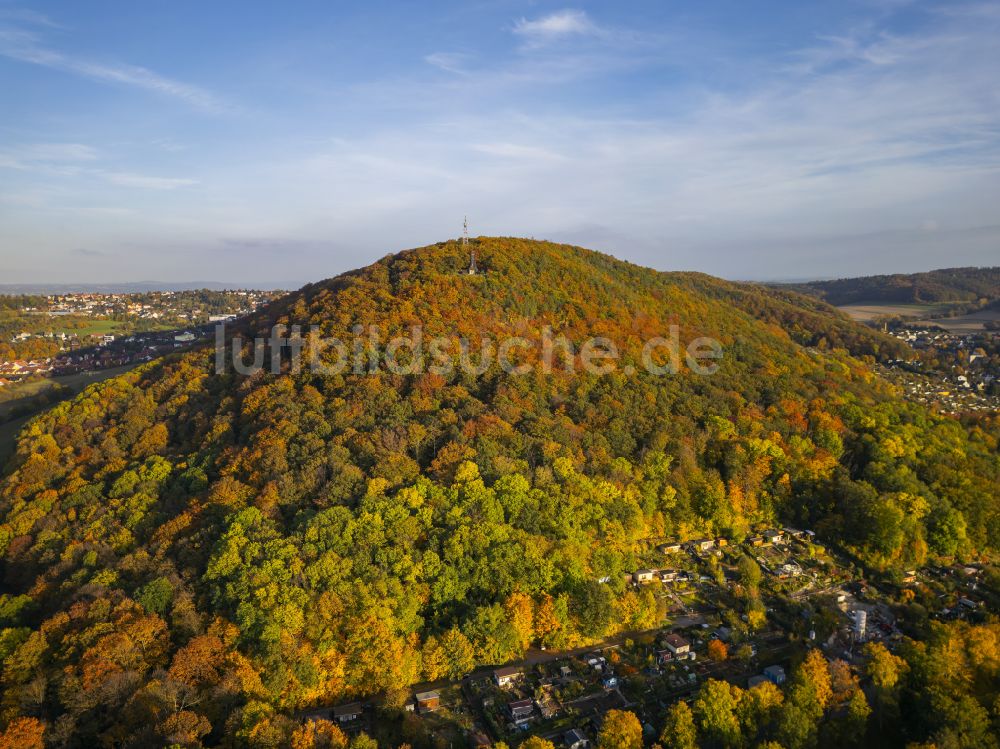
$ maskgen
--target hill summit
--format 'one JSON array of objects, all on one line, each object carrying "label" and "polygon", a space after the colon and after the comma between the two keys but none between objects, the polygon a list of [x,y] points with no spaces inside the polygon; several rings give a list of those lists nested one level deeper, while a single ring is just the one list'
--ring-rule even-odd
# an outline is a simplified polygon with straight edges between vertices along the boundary
[{"label": "hill summit", "polygon": [[[657,598],[624,582],[666,540],[718,535],[738,542],[762,526],[807,526],[877,569],[902,568],[962,550],[996,548],[1000,533],[995,440],[908,403],[873,374],[865,359],[901,353],[901,343],[856,325],[816,299],[691,273],[661,273],[576,247],[509,238],[473,239],[480,273],[468,275],[468,251],[455,241],[404,252],[286,296],[229,333],[224,342],[252,359],[254,338],[267,347],[276,330],[313,329],[362,359],[334,373],[294,366],[289,356],[245,375],[210,347],[162,359],[96,386],[29,423],[0,485],[5,591],[1,598],[4,711],[45,718],[53,735],[111,744],[127,735],[162,741],[180,726],[209,743],[269,731],[295,711],[353,696],[379,694],[398,704],[410,685],[516,659],[532,644],[563,648],[654,625],[662,616]],[[425,338],[543,341],[547,329],[572,345],[574,361],[590,338],[611,341],[619,354],[611,371],[536,367],[542,348],[519,345],[510,357],[527,368],[515,374],[495,359],[474,371],[396,373],[385,367],[383,343],[418,328]],[[681,343],[710,337],[722,348],[713,373],[653,373],[641,365],[643,349],[652,338],[670,339],[672,325]]]}]

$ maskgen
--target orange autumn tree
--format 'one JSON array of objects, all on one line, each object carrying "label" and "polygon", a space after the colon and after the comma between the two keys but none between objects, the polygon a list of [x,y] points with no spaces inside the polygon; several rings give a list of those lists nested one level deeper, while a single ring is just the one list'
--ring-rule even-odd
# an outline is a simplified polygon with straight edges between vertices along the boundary
[{"label": "orange autumn tree", "polygon": [[728,657],[728,648],[725,643],[718,639],[713,639],[708,642],[707,649],[708,655],[713,661],[718,662],[725,661]]}]

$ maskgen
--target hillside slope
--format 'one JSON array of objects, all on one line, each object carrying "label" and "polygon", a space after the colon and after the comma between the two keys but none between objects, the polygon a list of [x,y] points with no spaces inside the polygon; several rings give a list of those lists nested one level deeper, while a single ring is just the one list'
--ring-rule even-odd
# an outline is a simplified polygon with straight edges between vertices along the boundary
[{"label": "hillside slope", "polygon": [[[0,600],[3,716],[30,715],[46,721],[51,741],[151,743],[180,735],[246,743],[281,731],[283,714],[353,695],[381,693],[398,702],[410,684],[516,658],[532,642],[562,648],[658,621],[653,594],[626,588],[622,575],[641,565],[658,539],[722,534],[739,540],[761,523],[807,524],[881,568],[915,565],[927,556],[994,548],[1000,540],[996,440],[903,402],[859,360],[834,345],[877,355],[894,341],[845,321],[810,299],[691,274],[658,273],[583,249],[527,240],[486,238],[474,241],[482,274],[466,276],[467,253],[454,241],[410,251],[288,295],[247,324],[241,334],[269,335],[272,323],[321,327],[323,335],[350,341],[354,327],[378,325],[381,340],[420,324],[424,335],[538,339],[547,325],[579,346],[588,336],[606,336],[622,351],[615,373],[506,373],[494,362],[483,374],[299,373],[215,374],[211,349],[160,360],[91,389],[33,421],[24,431],[0,489],[4,591]],[[718,339],[725,353],[715,374],[652,375],[639,365],[644,341],[668,334],[673,323],[683,344],[703,335]]]}]

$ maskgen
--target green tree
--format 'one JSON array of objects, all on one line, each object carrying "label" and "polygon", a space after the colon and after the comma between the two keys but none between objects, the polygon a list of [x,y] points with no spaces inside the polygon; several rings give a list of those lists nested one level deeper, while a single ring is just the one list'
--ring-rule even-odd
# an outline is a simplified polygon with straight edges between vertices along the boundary
[{"label": "green tree", "polygon": [[445,656],[445,666],[447,675],[452,679],[457,679],[472,671],[475,666],[475,652],[473,646],[462,632],[456,628],[452,628],[443,634],[441,638],[441,648]]},{"label": "green tree", "polygon": [[579,585],[572,599],[571,610],[578,623],[579,630],[587,637],[596,638],[604,635],[612,619],[614,611],[612,596],[607,586],[592,580],[588,580]]},{"label": "green tree", "polygon": [[663,747],[671,749],[697,749],[698,745],[697,730],[694,721],[694,715],[686,702],[679,701],[672,704],[667,713],[665,723],[659,740]]},{"label": "green tree", "polygon": [[736,711],[742,695],[742,690],[724,681],[709,679],[701,689],[695,702],[694,709],[701,735],[710,741],[722,747],[739,747],[743,745],[743,739]]}]

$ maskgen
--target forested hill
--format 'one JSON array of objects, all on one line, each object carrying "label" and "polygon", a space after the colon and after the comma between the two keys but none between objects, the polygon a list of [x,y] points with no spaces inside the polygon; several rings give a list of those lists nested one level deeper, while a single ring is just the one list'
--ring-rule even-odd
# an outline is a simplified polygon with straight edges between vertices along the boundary
[{"label": "forested hill", "polygon": [[[507,373],[494,362],[481,373],[408,374],[298,371],[216,374],[212,349],[168,357],[91,388],[28,424],[0,484],[2,721],[24,716],[39,720],[51,745],[282,745],[298,710],[374,693],[399,705],[411,685],[518,658],[531,643],[562,648],[653,625],[661,614],[651,591],[627,587],[622,576],[642,565],[657,542],[713,534],[739,541],[757,527],[781,523],[810,527],[875,568],[902,569],[936,556],[971,555],[1000,543],[996,436],[907,404],[851,352],[879,356],[898,343],[846,321],[815,300],[691,274],[658,273],[583,249],[527,240],[486,238],[472,241],[482,273],[467,276],[468,253],[455,241],[406,252],[285,297],[249,323],[243,333],[269,334],[271,323],[321,327],[323,335],[350,341],[355,326],[378,327],[382,342],[419,324],[424,335],[536,339],[547,325],[579,346],[589,336],[605,336],[622,351],[616,372]],[[644,341],[667,336],[673,323],[683,346],[700,335],[718,339],[725,353],[716,374],[652,375],[639,364]],[[763,605],[748,599],[746,622],[763,621]],[[537,365],[537,350],[519,353]]]},{"label": "forested hill", "polygon": [[865,303],[976,303],[981,301],[994,302],[1000,300],[1000,267],[964,267],[936,270],[922,273],[881,275],[794,284],[790,287],[803,293],[816,295],[834,306]]}]

